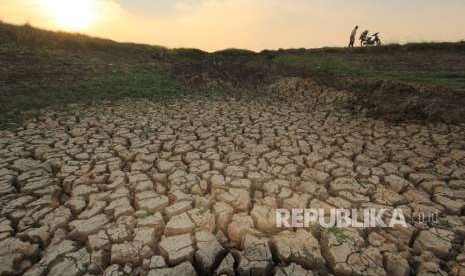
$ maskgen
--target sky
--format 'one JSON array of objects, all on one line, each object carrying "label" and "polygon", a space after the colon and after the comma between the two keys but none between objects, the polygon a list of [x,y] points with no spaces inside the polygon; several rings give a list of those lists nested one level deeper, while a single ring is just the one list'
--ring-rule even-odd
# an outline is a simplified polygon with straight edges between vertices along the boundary
[{"label": "sky", "polygon": [[435,41],[457,41],[465,39],[465,0],[264,0],[0,0],[0,20],[16,24],[28,23],[34,26],[47,29],[77,32],[124,42],[146,43],[174,48],[185,47],[212,51],[229,48],[238,48],[256,50],[286,48],[314,48],[326,46],[345,46],[348,42],[348,36],[355,25],[359,25],[361,29],[381,33],[381,38],[387,43],[426,42]]}]

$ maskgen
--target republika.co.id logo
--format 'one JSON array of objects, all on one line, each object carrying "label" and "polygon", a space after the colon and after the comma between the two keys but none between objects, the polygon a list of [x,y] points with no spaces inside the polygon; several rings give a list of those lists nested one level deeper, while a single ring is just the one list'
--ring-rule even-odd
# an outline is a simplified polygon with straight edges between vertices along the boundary
[{"label": "republika.co.id logo", "polygon": [[325,209],[294,209],[290,210],[286,209],[276,209],[276,224],[278,228],[307,228],[316,223],[325,228],[349,228],[380,228],[409,227],[402,209],[390,209],[389,211],[386,209],[338,209],[334,208],[326,212]]}]

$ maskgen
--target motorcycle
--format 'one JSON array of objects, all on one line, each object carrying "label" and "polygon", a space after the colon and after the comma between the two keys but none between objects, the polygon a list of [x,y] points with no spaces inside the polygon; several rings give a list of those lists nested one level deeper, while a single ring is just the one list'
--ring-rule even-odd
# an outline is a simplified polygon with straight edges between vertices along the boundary
[{"label": "motorcycle", "polygon": [[378,32],[370,36],[368,35],[368,31],[364,31],[360,37],[361,46],[374,46],[374,45],[378,46],[382,44],[382,42],[379,36],[379,34]]}]

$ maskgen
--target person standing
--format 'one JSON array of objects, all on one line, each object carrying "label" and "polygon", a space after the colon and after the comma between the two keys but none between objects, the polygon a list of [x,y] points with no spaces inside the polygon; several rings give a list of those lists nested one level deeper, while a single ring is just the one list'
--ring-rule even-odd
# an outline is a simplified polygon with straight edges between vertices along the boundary
[{"label": "person standing", "polygon": [[350,35],[350,39],[349,46],[347,47],[351,48],[354,47],[355,39],[357,33],[358,27],[359,26],[355,26],[355,27],[352,31]]}]

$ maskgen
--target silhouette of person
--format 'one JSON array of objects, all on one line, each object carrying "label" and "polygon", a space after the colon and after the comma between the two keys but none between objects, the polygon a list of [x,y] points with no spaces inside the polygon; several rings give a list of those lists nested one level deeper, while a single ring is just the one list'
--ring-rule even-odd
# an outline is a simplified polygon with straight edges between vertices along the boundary
[{"label": "silhouette of person", "polygon": [[358,27],[359,26],[355,26],[355,27],[352,31],[350,35],[350,41],[348,47],[350,48],[354,47],[355,39],[357,33]]},{"label": "silhouette of person", "polygon": [[369,40],[368,36],[369,32],[368,30],[365,30],[361,35],[359,39],[362,47],[363,45],[364,47],[364,43],[367,44],[368,42],[368,38]]}]

